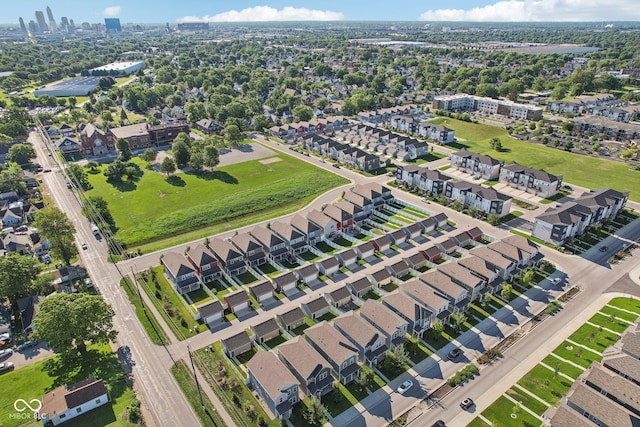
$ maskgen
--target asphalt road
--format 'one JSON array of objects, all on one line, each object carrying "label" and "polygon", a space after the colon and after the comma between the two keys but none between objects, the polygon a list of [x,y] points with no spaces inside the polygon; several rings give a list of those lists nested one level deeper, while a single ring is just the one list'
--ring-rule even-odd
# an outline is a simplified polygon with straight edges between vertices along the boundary
[{"label": "asphalt road", "polygon": [[77,229],[76,239],[79,247],[82,242],[88,245],[88,250],[79,250],[82,263],[87,269],[94,283],[108,303],[112,305],[115,311],[114,326],[118,333],[117,344],[112,345],[113,349],[130,355],[127,365],[131,367],[134,380],[134,386],[146,412],[145,420],[147,425],[192,427],[200,424],[193,410],[169,371],[174,362],[169,352],[151,343],[126,296],[119,286],[120,274],[114,264],[107,262],[107,249],[105,239],[99,241],[95,239],[88,222],[81,214],[81,209],[75,193],[67,190],[65,177],[61,172],[53,156],[49,157],[47,148],[42,139],[32,133],[30,137],[36,151],[39,162],[45,168],[51,168],[52,172],[42,174],[45,191],[53,200],[56,205],[67,214]]}]

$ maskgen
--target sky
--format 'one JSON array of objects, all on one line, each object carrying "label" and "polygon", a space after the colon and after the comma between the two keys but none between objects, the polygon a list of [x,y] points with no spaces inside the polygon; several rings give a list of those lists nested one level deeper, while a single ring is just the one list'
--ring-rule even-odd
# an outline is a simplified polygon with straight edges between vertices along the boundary
[{"label": "sky", "polygon": [[424,21],[519,22],[568,21],[640,21],[640,8],[637,0],[452,0],[447,2],[431,0],[179,0],[28,0],[11,1],[5,0],[2,5],[0,23],[17,24],[20,16],[27,22],[34,19],[35,10],[45,11],[48,4],[52,8],[55,21],[60,22],[60,17],[65,16],[77,23],[88,22],[102,22],[105,17],[115,17],[126,23],[228,22],[251,21],[329,21],[345,20]]}]

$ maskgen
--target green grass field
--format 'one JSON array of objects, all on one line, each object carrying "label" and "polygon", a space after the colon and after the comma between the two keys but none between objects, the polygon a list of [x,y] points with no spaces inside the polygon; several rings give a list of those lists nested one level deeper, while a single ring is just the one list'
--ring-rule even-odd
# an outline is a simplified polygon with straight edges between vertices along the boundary
[{"label": "green grass field", "polygon": [[[630,200],[640,201],[640,189],[632,183],[640,181],[640,172],[629,170],[629,166],[625,163],[577,154],[511,138],[505,130],[497,127],[460,121],[454,119],[441,117],[433,120],[433,123],[444,124],[456,132],[456,136],[465,140],[459,142],[459,146],[465,146],[471,151],[489,155],[494,158],[508,162],[515,161],[521,164],[546,171],[564,177],[564,181],[593,189],[605,186],[620,191],[631,191]],[[498,152],[491,149],[489,144],[492,137],[500,138],[503,146],[503,152]]]},{"label": "green grass field", "polygon": [[562,397],[571,387],[572,381],[558,375],[554,379],[554,372],[540,365],[538,365],[518,381],[518,385],[535,394],[550,404],[556,406],[559,401]]},{"label": "green grass field", "polygon": [[85,354],[66,364],[62,363],[59,356],[55,356],[0,376],[0,388],[5,391],[0,394],[0,425],[7,427],[29,425],[42,425],[38,422],[12,417],[17,412],[14,408],[14,402],[18,399],[23,399],[29,402],[32,398],[41,400],[44,394],[56,387],[66,384],[70,385],[92,376],[102,379],[107,383],[111,402],[91,412],[69,421],[64,425],[77,426],[133,426],[127,420],[126,413],[128,406],[132,404],[135,398],[133,391],[126,385],[117,358],[108,345],[100,346],[90,346]]},{"label": "green grass field", "polygon": [[516,404],[505,397],[501,395],[492,405],[482,412],[483,416],[492,422],[494,427],[514,427],[521,426],[526,427],[542,425],[542,420],[536,418],[521,408],[517,410],[516,418],[512,418],[511,415]]},{"label": "green grass field", "polygon": [[102,172],[106,166],[100,167],[100,173],[88,175],[93,188],[87,195],[105,197],[118,227],[116,237],[125,242],[131,248],[185,233],[188,234],[167,241],[160,245],[151,245],[142,248],[146,251],[175,244],[182,239],[190,240],[235,227],[239,222],[250,223],[291,212],[304,206],[318,195],[330,189],[348,182],[343,178],[285,154],[279,154],[272,157],[275,161],[265,164],[257,160],[220,167],[216,171],[198,174],[188,173],[178,173],[168,178],[162,174],[145,169],[146,165],[139,159],[134,159],[144,171],[143,177],[118,183],[108,183]]}]

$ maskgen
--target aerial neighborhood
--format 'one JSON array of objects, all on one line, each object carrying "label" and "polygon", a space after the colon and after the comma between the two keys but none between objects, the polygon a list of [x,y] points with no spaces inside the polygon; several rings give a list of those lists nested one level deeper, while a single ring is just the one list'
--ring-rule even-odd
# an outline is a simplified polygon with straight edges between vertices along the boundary
[{"label": "aerial neighborhood", "polygon": [[[50,425],[357,426],[640,426],[640,271],[635,258],[640,240],[640,29],[631,14],[606,22],[544,22],[449,22],[439,9],[392,22],[385,16],[367,22],[346,13],[294,7],[255,6],[235,12],[208,5],[217,14],[158,20],[166,24],[124,23],[124,7],[107,8],[91,17],[61,4],[12,7],[11,25],[0,26],[0,378],[8,409],[0,414],[0,425]],[[157,18],[168,5],[147,12]],[[416,9],[399,0],[398,9]],[[102,23],[82,22],[104,15]]]}]

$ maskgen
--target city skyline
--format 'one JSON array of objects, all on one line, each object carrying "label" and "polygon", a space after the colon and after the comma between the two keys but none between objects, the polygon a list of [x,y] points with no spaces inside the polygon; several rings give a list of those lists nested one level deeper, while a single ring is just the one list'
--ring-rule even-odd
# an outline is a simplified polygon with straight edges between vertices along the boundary
[{"label": "city skyline", "polygon": [[18,24],[20,16],[27,22],[34,19],[36,11],[44,11],[50,6],[58,22],[63,15],[77,23],[86,22],[92,23],[103,22],[104,18],[118,18],[124,23],[146,23],[280,21],[364,21],[369,20],[394,21],[458,21],[481,22],[534,22],[555,21],[598,22],[603,20],[612,21],[631,21],[640,20],[640,9],[634,8],[632,0],[567,0],[560,2],[556,0],[459,0],[449,7],[443,7],[433,2],[424,2],[416,0],[396,0],[392,7],[382,2],[376,3],[357,1],[348,2],[309,0],[302,2],[293,2],[289,0],[263,1],[249,0],[227,1],[205,4],[192,0],[187,0],[178,4],[168,0],[157,0],[152,8],[140,1],[120,3],[116,0],[97,0],[89,4],[81,0],[62,0],[55,2],[38,0],[3,4],[5,24]]}]

